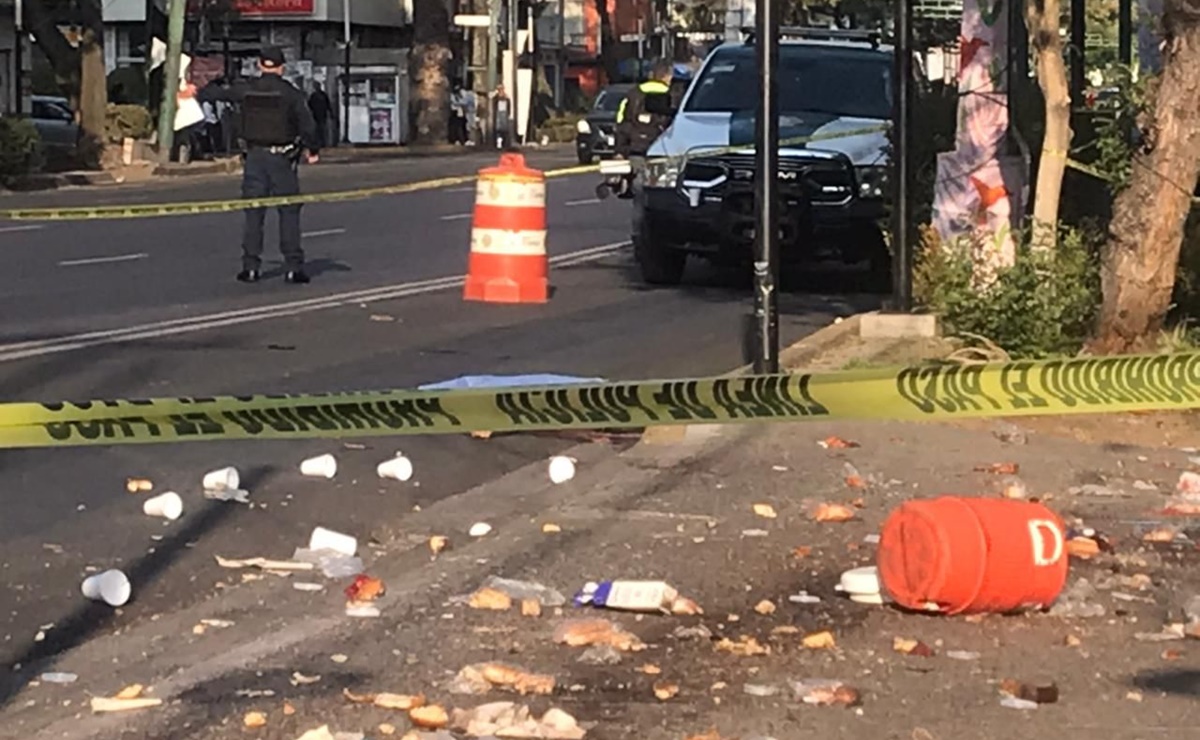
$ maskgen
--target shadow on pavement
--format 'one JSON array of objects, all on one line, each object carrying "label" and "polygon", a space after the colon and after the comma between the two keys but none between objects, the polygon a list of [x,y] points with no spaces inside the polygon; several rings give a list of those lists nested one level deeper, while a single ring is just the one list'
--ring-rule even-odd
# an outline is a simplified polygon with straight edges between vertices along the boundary
[{"label": "shadow on pavement", "polygon": [[1178,669],[1167,671],[1153,671],[1141,673],[1134,677],[1133,684],[1139,689],[1183,696],[1200,696],[1200,669]]},{"label": "shadow on pavement", "polygon": [[[74,612],[54,621],[54,629],[46,631],[43,641],[31,640],[24,646],[14,651],[15,663],[21,666],[0,683],[0,708],[4,707],[31,680],[54,664],[56,658],[84,643],[98,633],[112,628],[118,615],[116,610],[103,603],[86,601],[80,594],[81,604]],[[130,603],[136,604],[137,594],[155,582],[189,545],[218,527],[238,509],[235,505],[213,502],[193,517],[189,517],[187,526],[159,544],[154,553],[140,558],[123,569],[133,586],[133,598]],[[243,484],[251,489],[260,487],[277,472],[268,466],[248,469],[243,475]]]}]

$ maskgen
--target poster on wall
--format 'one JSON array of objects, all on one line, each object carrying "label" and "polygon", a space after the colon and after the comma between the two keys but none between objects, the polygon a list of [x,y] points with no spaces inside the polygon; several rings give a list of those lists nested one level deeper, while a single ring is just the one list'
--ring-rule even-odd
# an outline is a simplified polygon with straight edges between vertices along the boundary
[{"label": "poster on wall", "polygon": [[385,108],[375,108],[370,110],[370,128],[369,139],[371,143],[390,143],[395,141],[393,111]]}]

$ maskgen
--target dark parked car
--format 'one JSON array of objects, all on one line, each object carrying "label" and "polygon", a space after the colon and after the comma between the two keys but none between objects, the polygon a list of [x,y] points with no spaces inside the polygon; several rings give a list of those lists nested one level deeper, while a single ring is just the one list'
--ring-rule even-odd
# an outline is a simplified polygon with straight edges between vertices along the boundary
[{"label": "dark parked car", "polygon": [[592,110],[577,125],[577,135],[576,139],[578,159],[581,164],[590,164],[598,158],[609,158],[615,155],[615,138],[616,116],[621,103],[635,86],[631,84],[620,84],[607,87],[598,95]]},{"label": "dark parked car", "polygon": [[44,146],[49,148],[68,149],[75,147],[79,137],[79,128],[66,98],[36,95],[31,97],[31,119],[37,130]]}]

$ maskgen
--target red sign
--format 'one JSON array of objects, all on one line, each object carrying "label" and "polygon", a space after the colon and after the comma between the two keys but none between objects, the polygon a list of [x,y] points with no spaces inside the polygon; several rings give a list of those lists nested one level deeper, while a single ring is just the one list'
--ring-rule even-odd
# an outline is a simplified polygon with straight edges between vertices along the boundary
[{"label": "red sign", "polygon": [[227,7],[242,16],[287,15],[311,15],[314,11],[315,0],[189,0],[188,7],[189,12],[194,14],[207,5],[208,10],[218,10]]},{"label": "red sign", "polygon": [[314,11],[314,0],[233,0],[233,5],[238,12],[243,15],[311,15]]}]

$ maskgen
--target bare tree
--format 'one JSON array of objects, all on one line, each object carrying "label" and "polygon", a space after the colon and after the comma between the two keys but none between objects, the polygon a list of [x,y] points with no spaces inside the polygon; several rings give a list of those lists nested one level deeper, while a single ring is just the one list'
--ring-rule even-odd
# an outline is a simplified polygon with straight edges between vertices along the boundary
[{"label": "bare tree", "polygon": [[1185,223],[1200,171],[1200,0],[1165,0],[1163,20],[1163,65],[1153,106],[1145,126],[1143,149],[1135,155],[1129,185],[1117,197],[1101,264],[1103,300],[1097,333],[1089,348],[1101,354],[1136,350],[1152,342],[1162,328],[1170,306]]},{"label": "bare tree", "polygon": [[[98,146],[104,141],[107,112],[107,79],[103,44],[104,32],[101,0],[27,0],[23,5],[23,18],[25,25],[50,63],[61,86],[77,111],[81,129],[93,145]],[[59,24],[66,20],[77,20],[81,28],[78,48],[72,45],[59,29]]]},{"label": "bare tree", "polygon": [[410,57],[410,77],[414,86],[410,109],[414,144],[442,143],[448,141],[449,125],[449,88],[448,67],[452,55],[450,49],[450,16],[447,3],[442,0],[413,0],[414,41]]}]

